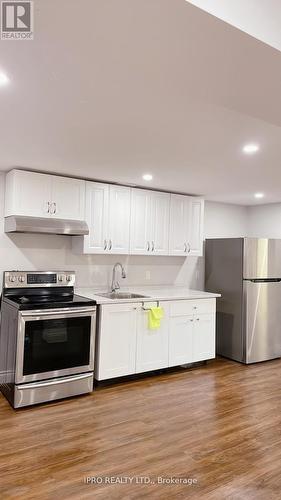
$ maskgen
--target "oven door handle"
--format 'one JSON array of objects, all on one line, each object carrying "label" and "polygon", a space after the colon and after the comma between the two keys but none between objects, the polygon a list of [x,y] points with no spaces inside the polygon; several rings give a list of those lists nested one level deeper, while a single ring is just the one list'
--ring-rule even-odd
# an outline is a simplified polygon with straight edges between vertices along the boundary
[{"label": "oven door handle", "polygon": [[89,308],[85,307],[86,308],[69,308],[59,309],[57,308],[45,310],[39,310],[29,311],[31,310],[24,311],[20,311],[20,315],[24,317],[41,317],[56,316],[61,315],[59,316],[73,315],[77,315],[81,313],[89,313],[89,315],[96,313],[96,307]]},{"label": "oven door handle", "polygon": [[84,374],[75,376],[68,377],[64,377],[61,379],[54,379],[51,381],[33,383],[31,382],[27,384],[20,385],[16,385],[19,390],[23,390],[27,389],[29,390],[35,388],[39,388],[52,386],[60,384],[68,383],[69,382],[76,381],[84,379],[89,378],[92,376],[92,372]]}]

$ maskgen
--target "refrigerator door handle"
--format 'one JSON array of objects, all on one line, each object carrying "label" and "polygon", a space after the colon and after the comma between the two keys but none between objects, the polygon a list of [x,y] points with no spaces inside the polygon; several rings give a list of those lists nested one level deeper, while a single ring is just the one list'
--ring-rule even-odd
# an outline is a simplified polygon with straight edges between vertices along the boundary
[{"label": "refrigerator door handle", "polygon": [[243,281],[248,281],[254,283],[276,283],[281,282],[281,278],[258,278],[254,279],[247,279]]}]

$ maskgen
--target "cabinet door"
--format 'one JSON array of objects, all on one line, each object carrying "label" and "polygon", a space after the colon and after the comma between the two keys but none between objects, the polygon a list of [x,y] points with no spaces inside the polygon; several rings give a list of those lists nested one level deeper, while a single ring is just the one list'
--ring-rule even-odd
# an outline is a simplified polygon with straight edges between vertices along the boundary
[{"label": "cabinet door", "polygon": [[136,336],[137,314],[137,308],[135,304],[119,304],[115,305],[107,305],[101,306],[100,326],[98,334],[98,339],[95,378],[98,380],[103,380],[131,374],[135,373],[136,363]]},{"label": "cabinet door", "polygon": [[99,253],[97,254],[107,253],[109,244],[107,233],[108,231],[108,195],[109,197],[108,185],[100,183],[88,182],[86,184],[86,205],[85,216],[89,229],[89,235],[84,237],[84,252],[87,253]]},{"label": "cabinet door", "polygon": [[170,210],[170,220],[169,243],[169,255],[177,255],[188,256],[189,223],[189,197],[180,195],[173,194],[171,195]]},{"label": "cabinet door", "polygon": [[195,198],[190,198],[189,219],[189,236],[188,240],[189,248],[189,255],[198,256],[203,256],[203,234],[204,212],[204,200]]},{"label": "cabinet door", "polygon": [[151,208],[152,206],[151,215],[151,248],[152,254],[161,255],[168,255],[169,251],[169,238],[170,198],[170,194],[158,192],[153,192],[155,193],[151,193]]},{"label": "cabinet door", "polygon": [[149,191],[138,189],[132,189],[132,202],[131,213],[130,236],[130,254],[137,254],[146,255],[152,253],[151,250],[151,195]]},{"label": "cabinet door", "polygon": [[108,244],[108,252],[115,254],[129,254],[130,239],[129,241],[130,233],[130,211],[131,189],[123,186],[109,186],[109,215]]},{"label": "cabinet door", "polygon": [[[161,304],[164,310],[164,316],[161,322],[161,327],[157,330],[150,330],[148,327],[148,312],[143,310],[139,305],[138,311],[137,328],[137,345],[136,368],[136,372],[139,373],[163,368],[168,366],[168,346],[169,324],[169,304],[165,305]],[[145,307],[147,308],[150,306],[146,302]],[[156,304],[152,303],[151,306]]]},{"label": "cabinet door", "polygon": [[51,212],[53,217],[72,220],[84,220],[85,216],[85,181],[77,179],[68,178],[57,176],[53,176],[52,181],[52,207]]},{"label": "cabinet door", "polygon": [[215,314],[203,314],[202,315],[194,316],[194,324],[193,347],[193,362],[215,358]]},{"label": "cabinet door", "polygon": [[193,361],[193,330],[194,320],[193,315],[184,315],[182,316],[175,316],[170,318],[169,339],[169,366],[175,366],[194,362]]},{"label": "cabinet door", "polygon": [[16,170],[11,170],[6,176],[5,216],[14,215],[24,215],[38,217],[50,217],[50,211],[52,176],[43,174],[26,171]]}]

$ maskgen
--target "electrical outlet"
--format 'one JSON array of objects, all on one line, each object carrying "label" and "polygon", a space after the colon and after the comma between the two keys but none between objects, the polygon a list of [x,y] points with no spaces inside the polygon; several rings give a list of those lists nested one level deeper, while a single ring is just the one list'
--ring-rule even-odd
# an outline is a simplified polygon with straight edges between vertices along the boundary
[{"label": "electrical outlet", "polygon": [[146,280],[150,280],[151,278],[151,274],[150,270],[146,270],[145,274],[145,278]]}]

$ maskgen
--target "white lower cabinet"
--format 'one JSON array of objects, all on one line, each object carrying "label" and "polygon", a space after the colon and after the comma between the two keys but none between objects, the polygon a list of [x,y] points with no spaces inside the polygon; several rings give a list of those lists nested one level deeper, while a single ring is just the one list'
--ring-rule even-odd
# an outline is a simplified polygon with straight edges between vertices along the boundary
[{"label": "white lower cabinet", "polygon": [[169,362],[168,366],[175,366],[188,363],[192,363],[193,359],[193,323],[194,321],[193,316],[178,316],[170,318],[170,324],[169,347]]},{"label": "white lower cabinet", "polygon": [[99,330],[97,348],[97,364],[94,377],[98,380],[104,380],[131,374],[135,373],[136,361],[136,342],[137,320],[137,304],[113,304],[100,307]]},{"label": "white lower cabinet", "polygon": [[156,303],[149,303],[107,304],[99,307],[99,323],[95,375],[96,380],[102,380],[155,370],[215,358],[215,299],[199,299],[201,300],[166,301],[159,303],[164,310],[164,315],[159,329],[151,331],[148,327],[148,311],[144,310],[156,305]]},{"label": "white lower cabinet", "polygon": [[193,343],[193,357],[194,361],[201,361],[211,359],[215,357],[215,314],[203,314],[194,317]]},{"label": "white lower cabinet", "polygon": [[[161,322],[160,328],[156,330],[150,330],[148,327],[148,312],[144,310],[140,307],[138,311],[137,324],[137,339],[136,362],[136,373],[139,373],[164,368],[168,366],[168,362],[169,354],[168,350],[169,340],[169,303],[160,303],[164,310],[164,316]],[[149,305],[145,304],[145,308],[149,307]],[[157,306],[154,303],[150,305]]]},{"label": "white lower cabinet", "polygon": [[216,299],[201,299],[197,301],[195,300],[177,301],[171,304],[171,309],[169,343],[169,366],[176,366],[182,364],[192,363],[215,358],[215,309]]}]

